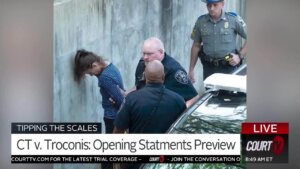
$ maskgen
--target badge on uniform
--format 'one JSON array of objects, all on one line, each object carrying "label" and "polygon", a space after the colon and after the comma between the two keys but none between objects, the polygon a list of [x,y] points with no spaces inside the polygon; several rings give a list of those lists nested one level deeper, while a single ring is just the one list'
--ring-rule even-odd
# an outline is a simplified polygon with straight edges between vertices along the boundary
[{"label": "badge on uniform", "polygon": [[175,74],[175,78],[177,82],[184,84],[188,84],[189,81],[188,78],[187,74],[183,71],[182,70],[178,70]]},{"label": "badge on uniform", "polygon": [[224,24],[224,28],[227,29],[229,26],[229,22],[225,22]]}]

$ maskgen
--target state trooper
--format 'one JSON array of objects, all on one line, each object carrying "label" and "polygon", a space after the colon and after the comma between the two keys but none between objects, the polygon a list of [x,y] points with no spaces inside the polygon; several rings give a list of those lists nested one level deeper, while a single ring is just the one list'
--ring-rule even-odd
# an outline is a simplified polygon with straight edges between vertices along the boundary
[{"label": "state trooper", "polygon": [[208,13],[203,15],[198,18],[196,22],[191,35],[191,39],[193,40],[193,44],[191,48],[191,54],[189,72],[189,77],[193,83],[195,82],[194,75],[194,68],[197,62],[199,55],[203,68],[203,79],[214,73],[232,73],[236,67],[240,65],[246,53],[246,41],[239,50],[236,46],[236,41],[237,35],[241,36],[245,41],[247,38],[246,27],[245,23],[241,17],[235,13],[231,12],[226,12],[223,10],[224,4],[224,0],[202,0],[207,6]]}]

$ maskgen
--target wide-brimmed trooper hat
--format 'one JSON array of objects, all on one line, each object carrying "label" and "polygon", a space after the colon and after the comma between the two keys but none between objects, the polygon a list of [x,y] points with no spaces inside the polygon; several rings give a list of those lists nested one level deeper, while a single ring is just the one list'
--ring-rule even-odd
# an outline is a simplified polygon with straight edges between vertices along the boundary
[{"label": "wide-brimmed trooper hat", "polygon": [[225,0],[200,0],[203,2],[208,4],[213,3],[215,3],[223,1]]}]

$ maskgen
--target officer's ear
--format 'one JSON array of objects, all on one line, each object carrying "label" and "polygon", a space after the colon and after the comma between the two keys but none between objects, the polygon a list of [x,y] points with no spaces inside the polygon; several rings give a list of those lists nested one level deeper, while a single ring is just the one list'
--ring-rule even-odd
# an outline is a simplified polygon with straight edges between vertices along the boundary
[{"label": "officer's ear", "polygon": [[162,54],[164,54],[164,50],[162,49],[157,50]]}]

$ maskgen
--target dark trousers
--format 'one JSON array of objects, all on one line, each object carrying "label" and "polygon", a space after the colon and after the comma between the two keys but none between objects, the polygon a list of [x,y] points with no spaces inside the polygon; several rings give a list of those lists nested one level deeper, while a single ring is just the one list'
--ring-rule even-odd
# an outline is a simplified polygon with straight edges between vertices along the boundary
[{"label": "dark trousers", "polygon": [[[105,125],[106,131],[106,133],[113,133],[114,126],[113,122],[114,124],[114,119],[112,119],[104,118]],[[111,163],[102,163],[102,169],[113,169],[113,164]]]},{"label": "dark trousers", "polygon": [[105,127],[106,129],[106,133],[113,133],[114,126],[113,122],[114,124],[114,119],[105,118],[104,116]]},{"label": "dark trousers", "polygon": [[224,65],[218,66],[214,66],[210,64],[208,64],[204,62],[202,63],[203,65],[203,80],[207,79],[206,78],[214,73],[221,73],[230,74],[236,70],[237,66]]}]

